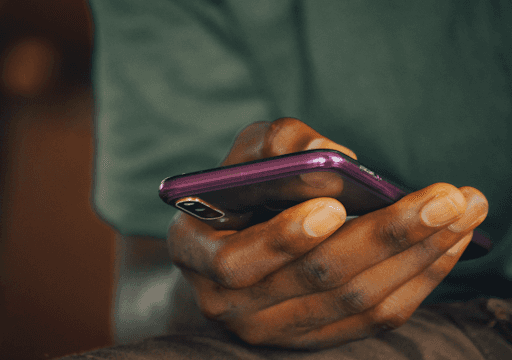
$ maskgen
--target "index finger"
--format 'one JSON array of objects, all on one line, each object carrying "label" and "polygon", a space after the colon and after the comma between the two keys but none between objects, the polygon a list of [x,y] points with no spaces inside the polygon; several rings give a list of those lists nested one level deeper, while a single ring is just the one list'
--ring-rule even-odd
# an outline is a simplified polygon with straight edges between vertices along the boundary
[{"label": "index finger", "polygon": [[227,288],[233,289],[246,287],[256,283],[268,275],[301,256],[322,242],[342,225],[346,216],[345,208],[336,200],[329,198],[320,198],[307,201],[284,211],[270,220],[237,232],[232,230],[215,230],[195,218],[185,214],[178,214],[170,228],[169,247],[172,261],[181,268],[189,269],[203,275]]},{"label": "index finger", "polygon": [[323,136],[300,120],[293,118],[281,118],[271,122],[257,122],[250,125],[243,129],[237,136],[231,149],[226,158],[222,161],[221,166],[225,166],[287,154],[312,149],[331,149],[339,151],[357,160],[356,154],[351,150]]}]

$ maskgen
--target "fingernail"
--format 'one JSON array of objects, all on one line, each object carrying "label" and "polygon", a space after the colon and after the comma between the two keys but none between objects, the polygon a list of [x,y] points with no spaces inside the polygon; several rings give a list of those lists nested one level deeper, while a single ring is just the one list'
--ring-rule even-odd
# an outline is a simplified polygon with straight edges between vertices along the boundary
[{"label": "fingernail", "polygon": [[321,205],[309,212],[303,224],[304,231],[309,235],[315,237],[323,236],[331,232],[341,226],[343,222],[342,217],[344,218],[345,214],[344,209],[338,206],[328,205],[329,206]]},{"label": "fingernail", "polygon": [[472,233],[470,233],[458,242],[446,252],[446,255],[453,256],[457,256],[460,252],[464,250],[472,239]]},{"label": "fingernail", "polygon": [[435,227],[442,226],[452,221],[461,215],[463,213],[458,209],[466,202],[464,197],[460,192],[449,193],[449,196],[440,196],[436,197],[424,206],[421,211],[420,216],[426,226]]},{"label": "fingernail", "polygon": [[473,196],[468,203],[464,216],[459,220],[448,227],[449,230],[456,233],[462,232],[469,229],[479,222],[483,221],[487,214],[488,208],[486,200],[479,196]]}]

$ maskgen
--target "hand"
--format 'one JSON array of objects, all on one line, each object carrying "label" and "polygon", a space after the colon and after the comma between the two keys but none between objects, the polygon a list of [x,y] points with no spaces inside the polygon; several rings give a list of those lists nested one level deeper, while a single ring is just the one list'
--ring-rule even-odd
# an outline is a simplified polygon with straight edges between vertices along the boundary
[{"label": "hand", "polygon": [[[394,329],[404,324],[421,303],[451,270],[472,238],[473,229],[483,221],[488,211],[487,199],[477,190],[469,187],[458,188],[444,183],[435,184],[407,196],[389,207],[364,215],[345,224],[346,212],[341,202],[329,197],[343,189],[343,182],[334,173],[324,180],[313,176],[302,177],[295,187],[282,187],[284,197],[302,196],[305,201],[280,213],[269,221],[239,231],[215,230],[197,219],[182,213],[176,215],[169,229],[168,243],[172,261],[179,267],[193,288],[198,306],[206,317],[223,323],[225,327],[250,344],[302,349],[316,349],[329,347],[371,336],[380,331]],[[254,123],[241,132],[223,165],[237,163],[315,148],[335,149],[356,158],[352,151],[327,139],[297,119],[283,118],[270,123]]]}]

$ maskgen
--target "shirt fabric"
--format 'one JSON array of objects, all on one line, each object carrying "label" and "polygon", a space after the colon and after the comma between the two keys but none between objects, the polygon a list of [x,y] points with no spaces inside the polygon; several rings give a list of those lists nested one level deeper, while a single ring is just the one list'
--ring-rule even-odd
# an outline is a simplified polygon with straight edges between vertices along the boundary
[{"label": "shirt fabric", "polygon": [[296,117],[330,139],[353,150],[361,162],[390,180],[418,189],[437,182],[474,187],[483,192],[490,204],[489,215],[480,228],[489,234],[494,244],[493,250],[482,258],[458,263],[441,285],[426,299],[425,304],[469,300],[482,296],[511,297],[512,263],[512,141],[512,4],[505,0],[452,1],[430,0],[398,0],[382,2],[366,0],[247,0],[92,0],[95,25],[94,90],[97,104],[95,181],[93,200],[97,213],[123,235],[140,235],[164,238],[175,210],[161,201],[157,193],[160,181],[166,177],[218,166],[227,153],[237,133],[251,122],[275,120],[280,117]]}]

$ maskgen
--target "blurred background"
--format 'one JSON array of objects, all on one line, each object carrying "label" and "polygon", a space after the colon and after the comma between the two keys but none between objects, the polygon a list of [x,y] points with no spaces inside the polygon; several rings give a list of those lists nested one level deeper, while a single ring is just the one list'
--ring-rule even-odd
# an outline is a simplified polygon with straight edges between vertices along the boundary
[{"label": "blurred background", "polygon": [[1,298],[0,303],[0,359],[46,359],[112,344],[109,330],[114,251],[114,232],[96,216],[91,207],[90,194],[92,184],[93,150],[94,143],[92,118],[93,106],[90,77],[93,26],[86,0],[0,0],[0,140],[1,148],[0,171],[1,176],[0,269]]}]

